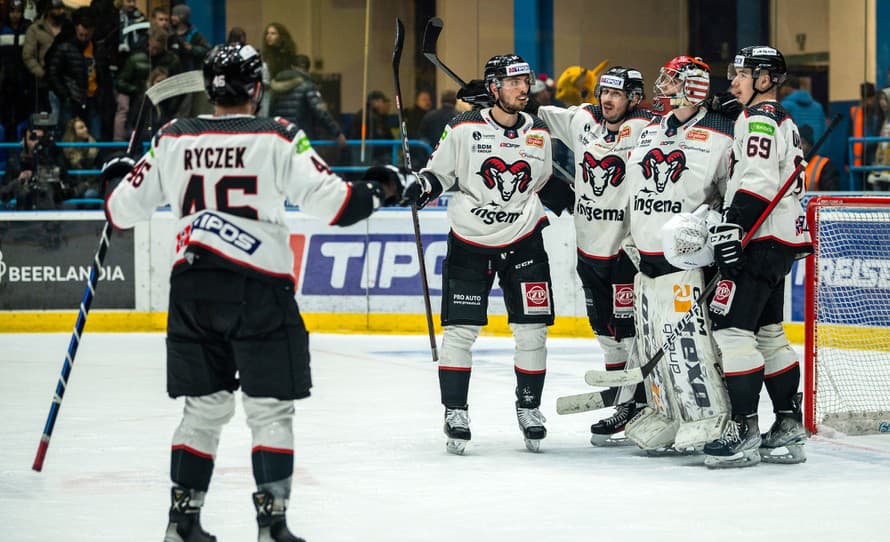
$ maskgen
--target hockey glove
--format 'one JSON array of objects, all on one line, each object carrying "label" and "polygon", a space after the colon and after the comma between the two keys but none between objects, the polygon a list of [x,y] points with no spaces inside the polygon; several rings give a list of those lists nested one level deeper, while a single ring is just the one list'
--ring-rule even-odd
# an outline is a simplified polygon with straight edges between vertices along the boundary
[{"label": "hockey glove", "polygon": [[373,166],[367,169],[361,180],[372,181],[376,181],[379,185],[383,193],[382,202],[382,206],[392,206],[399,205],[402,200],[406,185],[416,178],[416,174],[403,168],[398,168],[392,165],[384,166]]},{"label": "hockey glove", "polygon": [[739,271],[743,262],[743,251],[742,244],[743,230],[741,226],[734,224],[725,222],[710,228],[710,235],[709,240],[714,250],[714,258],[719,270],[722,275],[731,277],[736,275]]},{"label": "hockey glove", "polygon": [[475,79],[468,82],[465,86],[458,90],[456,97],[461,100],[472,106],[479,108],[491,107],[493,103],[492,97],[487,93],[485,81],[480,79]]},{"label": "hockey glove", "polygon": [[136,162],[128,155],[122,154],[113,156],[103,163],[99,177],[100,185],[103,189],[103,196],[108,195],[113,191],[124,177],[129,174]]},{"label": "hockey glove", "polygon": [[709,105],[711,109],[731,119],[735,120],[744,109],[742,105],[734,95],[727,91],[717,94],[712,97]]}]

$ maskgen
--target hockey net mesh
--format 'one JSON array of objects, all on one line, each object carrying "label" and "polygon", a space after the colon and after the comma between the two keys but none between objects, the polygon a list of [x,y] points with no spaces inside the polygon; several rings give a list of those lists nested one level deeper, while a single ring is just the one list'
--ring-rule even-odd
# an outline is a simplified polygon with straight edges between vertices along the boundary
[{"label": "hockey net mesh", "polygon": [[808,411],[808,424],[813,431],[835,430],[850,434],[890,432],[890,198],[817,198],[810,203],[809,224],[814,236],[814,256],[808,267],[810,284],[808,289],[807,342],[808,370],[814,371],[814,382],[808,384],[808,396],[814,400]]}]

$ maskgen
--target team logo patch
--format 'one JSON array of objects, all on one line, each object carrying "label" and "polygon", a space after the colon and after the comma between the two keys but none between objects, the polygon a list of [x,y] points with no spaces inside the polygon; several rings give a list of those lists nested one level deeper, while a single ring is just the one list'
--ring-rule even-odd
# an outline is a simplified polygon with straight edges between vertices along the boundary
[{"label": "team logo patch", "polygon": [[710,304],[710,310],[715,314],[723,316],[729,312],[735,293],[736,286],[733,280],[721,280],[718,284],[713,298]]},{"label": "team logo patch", "polygon": [[589,152],[585,152],[581,164],[583,182],[590,184],[595,196],[602,196],[607,186],[609,185],[617,187],[621,184],[625,176],[625,163],[621,158],[615,155],[609,155],[600,160],[596,160]]},{"label": "team logo patch", "polygon": [[691,284],[676,284],[673,286],[674,300],[674,311],[677,313],[681,313],[685,314],[691,310],[694,300]]},{"label": "team logo patch", "polygon": [[640,163],[642,167],[645,179],[654,181],[658,193],[662,193],[665,189],[669,180],[673,183],[678,182],[682,173],[687,170],[685,153],[681,150],[675,150],[665,155],[661,149],[657,148],[648,151]]},{"label": "team logo patch", "polygon": [[544,147],[544,137],[540,135],[533,134],[529,134],[526,138],[526,144],[542,148]]},{"label": "team logo patch", "polygon": [[613,313],[615,318],[632,318],[634,313],[634,285],[630,283],[628,284],[613,284]]},{"label": "team logo patch", "polygon": [[482,139],[482,134],[478,131],[474,131],[472,134],[473,139],[476,141],[478,141]]},{"label": "team logo patch", "polygon": [[525,315],[547,315],[551,314],[551,307],[549,285],[545,282],[521,282],[521,289],[523,296],[523,309]]},{"label": "team logo patch", "polygon": [[709,133],[705,130],[697,129],[690,129],[686,134],[686,139],[690,140],[699,141],[707,141],[709,137]]},{"label": "team logo patch", "polygon": [[296,153],[301,154],[305,152],[311,148],[310,142],[307,136],[304,134],[296,141]]},{"label": "team logo patch", "polygon": [[526,192],[532,179],[530,165],[523,159],[508,165],[500,157],[490,157],[482,163],[481,169],[478,173],[483,179],[487,188],[491,189],[496,188],[505,202],[510,200],[517,190],[521,193]]}]

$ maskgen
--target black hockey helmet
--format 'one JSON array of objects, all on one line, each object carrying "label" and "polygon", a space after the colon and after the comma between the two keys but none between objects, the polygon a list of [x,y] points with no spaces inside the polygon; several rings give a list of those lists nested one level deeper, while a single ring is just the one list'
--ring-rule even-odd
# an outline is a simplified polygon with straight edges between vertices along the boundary
[{"label": "black hockey helmet", "polygon": [[739,69],[748,68],[752,70],[752,75],[755,80],[764,73],[768,73],[772,84],[779,85],[783,83],[787,76],[787,69],[784,57],[777,49],[767,46],[749,46],[741,49],[737,52],[732,63],[727,67],[727,77],[732,81]]},{"label": "black hockey helmet", "polygon": [[491,90],[491,83],[495,83],[495,88],[501,88],[501,80],[508,77],[523,75],[528,75],[529,89],[534,81],[534,74],[528,63],[523,60],[520,56],[513,54],[508,55],[497,55],[488,60],[484,69],[484,76],[486,92],[493,98],[493,94]]},{"label": "black hockey helmet", "polygon": [[595,89],[595,97],[599,100],[600,95],[602,88],[611,88],[624,91],[629,100],[633,100],[637,96],[641,101],[644,97],[644,80],[641,72],[633,68],[628,68],[620,66],[613,66],[601,75]]},{"label": "black hockey helmet", "polygon": [[258,52],[251,45],[231,44],[225,44],[216,47],[210,51],[204,61],[203,70],[205,89],[212,103],[227,106],[244,104],[251,99],[259,100],[259,96],[253,95],[256,84],[262,82],[262,61]]}]

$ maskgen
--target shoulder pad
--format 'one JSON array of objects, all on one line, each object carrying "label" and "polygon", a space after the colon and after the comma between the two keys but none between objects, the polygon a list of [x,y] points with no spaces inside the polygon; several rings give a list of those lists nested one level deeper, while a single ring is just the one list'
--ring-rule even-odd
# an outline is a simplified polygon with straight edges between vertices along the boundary
[{"label": "shoulder pad", "polygon": [[588,103],[586,103],[579,106],[584,110],[591,115],[594,120],[599,123],[602,124],[605,120],[603,116],[601,106],[597,105],[593,105]]},{"label": "shoulder pad", "polygon": [[532,129],[538,129],[543,130],[550,133],[549,126],[545,122],[535,115],[530,114],[532,121]]},{"label": "shoulder pad", "polygon": [[644,109],[636,108],[626,116],[625,120],[636,119],[643,119],[647,121],[651,120],[654,115],[651,111]]},{"label": "shoulder pad", "polygon": [[732,138],[734,133],[734,125],[735,121],[725,115],[710,110],[709,109],[703,118],[695,125],[697,126],[707,128],[725,135]]},{"label": "shoulder pad", "polygon": [[449,127],[453,128],[462,123],[484,123],[484,120],[479,110],[472,110],[460,114],[452,118],[448,123]]},{"label": "shoulder pad", "polygon": [[748,117],[757,116],[764,116],[770,118],[777,124],[781,124],[785,119],[790,117],[785,109],[777,102],[769,101],[759,103],[745,110]]}]

